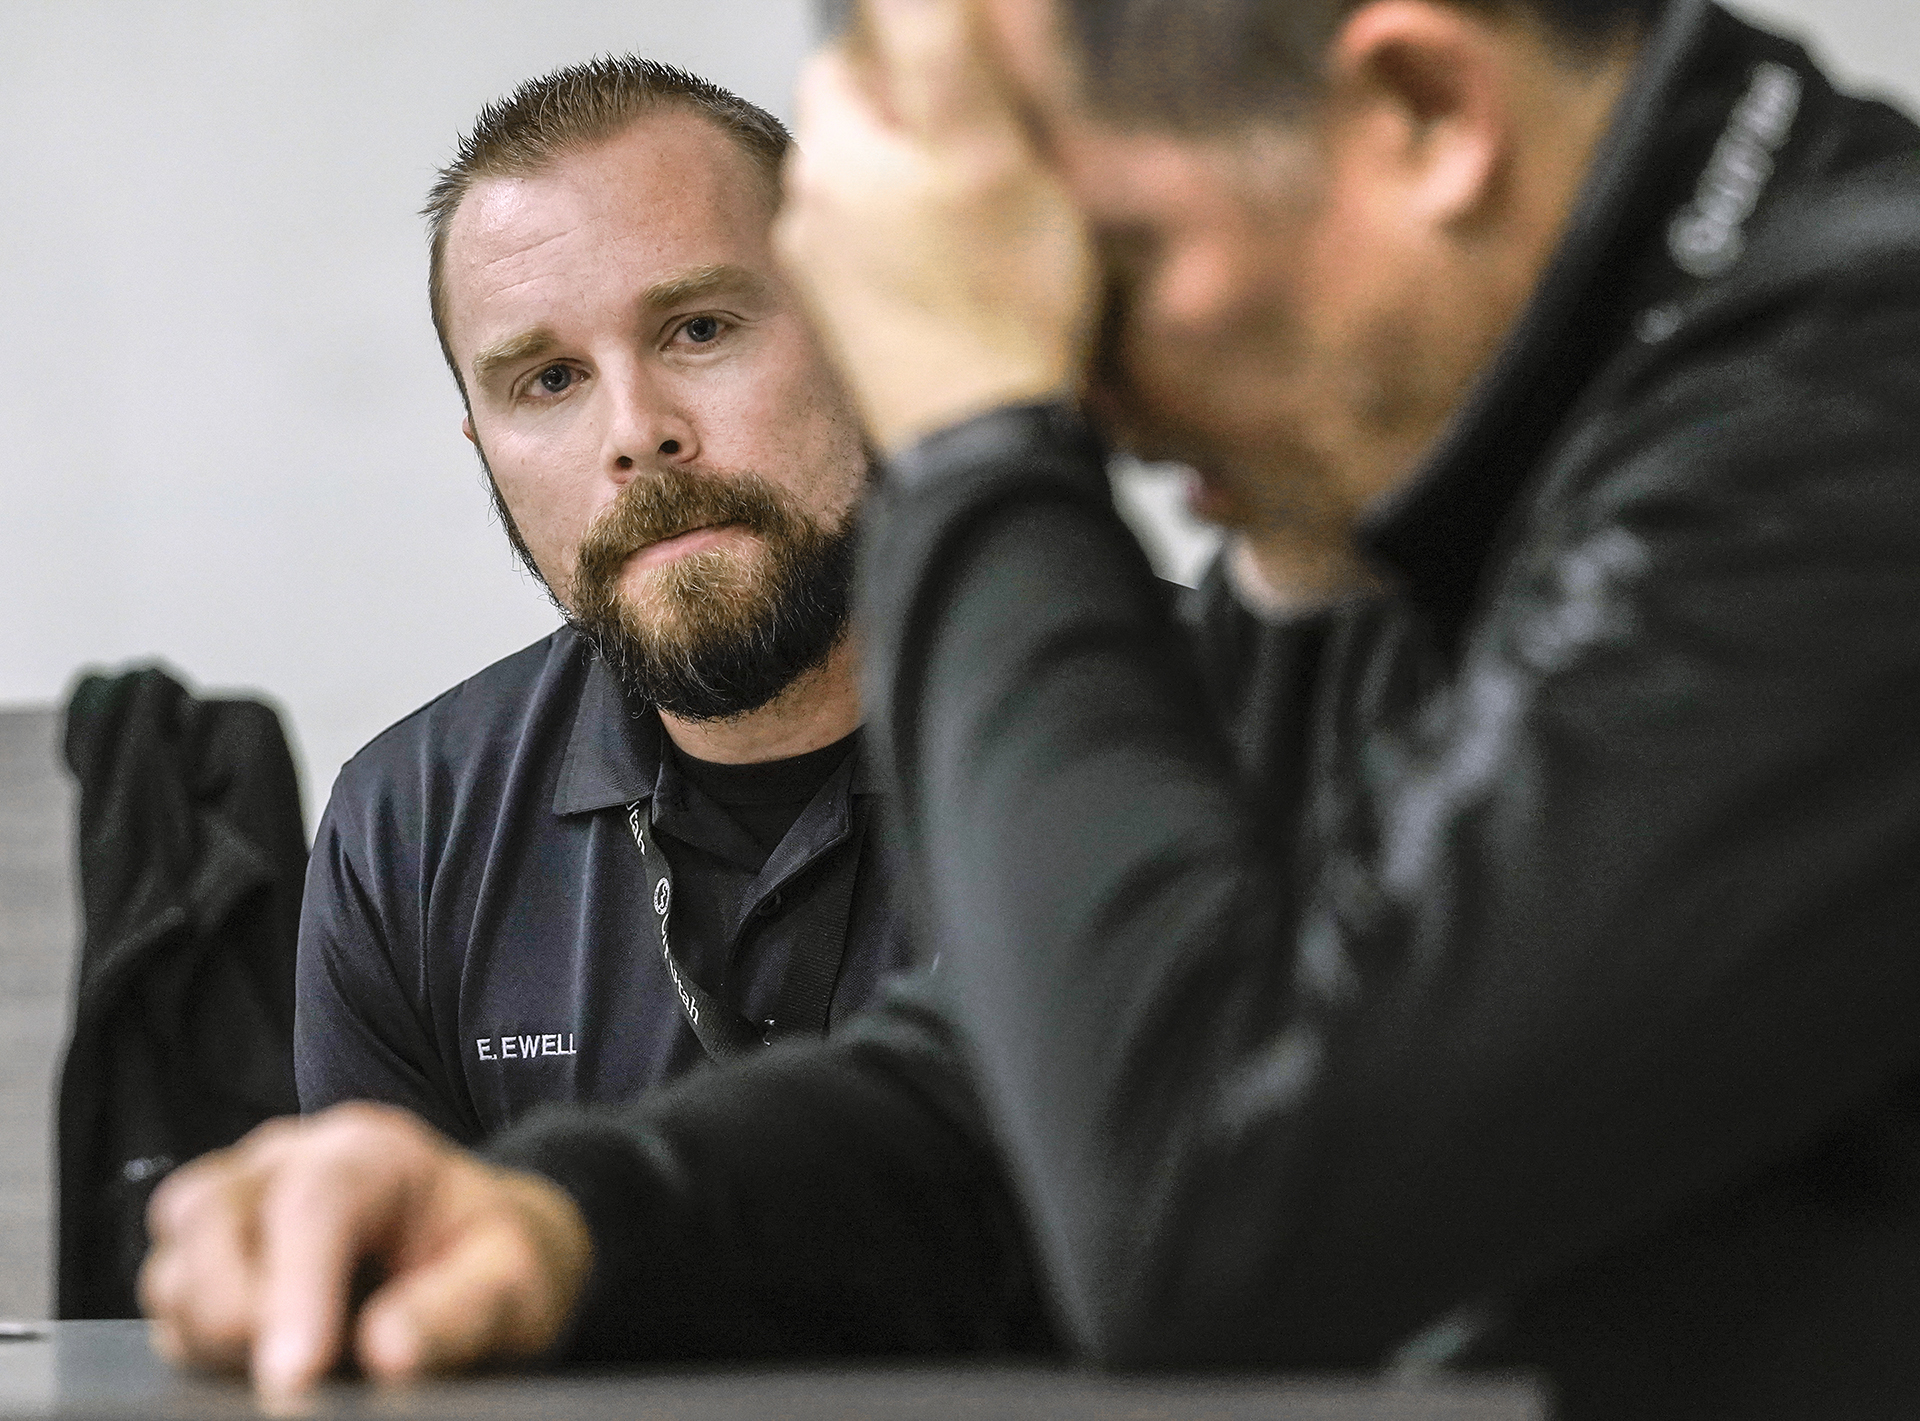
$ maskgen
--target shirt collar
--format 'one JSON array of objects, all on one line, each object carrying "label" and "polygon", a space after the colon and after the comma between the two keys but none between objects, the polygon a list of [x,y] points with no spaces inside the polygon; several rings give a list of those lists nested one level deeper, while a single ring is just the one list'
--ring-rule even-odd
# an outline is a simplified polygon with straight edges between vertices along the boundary
[{"label": "shirt collar", "polygon": [[[652,798],[661,780],[663,728],[652,708],[632,712],[615,677],[598,657],[589,654],[589,664],[554,797],[554,813],[563,815],[591,812]],[[877,780],[866,756],[856,750],[849,789],[854,795],[878,792]]]},{"label": "shirt collar", "polygon": [[636,713],[629,709],[619,683],[598,657],[589,654],[589,662],[556,791],[554,813],[568,815],[627,805],[652,796],[660,771],[662,729],[657,715],[649,708]]}]

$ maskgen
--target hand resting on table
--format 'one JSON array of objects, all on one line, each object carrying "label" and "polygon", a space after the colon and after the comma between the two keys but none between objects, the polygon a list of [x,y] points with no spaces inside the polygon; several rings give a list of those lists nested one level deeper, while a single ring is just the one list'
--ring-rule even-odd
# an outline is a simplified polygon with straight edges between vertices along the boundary
[{"label": "hand resting on table", "polygon": [[[558,1340],[587,1277],[591,1251],[584,1223],[570,1196],[539,1176],[492,1166],[455,1146],[404,1110],[350,1103],[307,1118],[270,1121],[234,1145],[183,1167],[156,1192],[149,1210],[150,1249],[139,1283],[156,1350],[177,1365],[248,1372],[263,1395],[299,1393],[348,1356],[376,1380],[388,1381],[535,1356]],[[356,1310],[351,1305],[364,1268],[376,1284]]]}]

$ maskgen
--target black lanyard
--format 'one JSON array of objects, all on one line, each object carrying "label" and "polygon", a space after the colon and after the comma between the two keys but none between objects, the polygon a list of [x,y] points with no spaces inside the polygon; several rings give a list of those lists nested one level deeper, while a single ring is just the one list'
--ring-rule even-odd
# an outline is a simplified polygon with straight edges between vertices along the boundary
[{"label": "black lanyard", "polygon": [[807,905],[773,1018],[757,1026],[722,999],[700,987],[673,952],[671,934],[673,883],[671,869],[649,815],[642,816],[642,800],[628,806],[627,823],[642,859],[648,883],[648,902],[657,926],[662,958],[688,1023],[711,1059],[726,1061],[751,1055],[785,1036],[824,1035],[831,998],[845,950],[853,889],[864,840],[866,807],[862,799],[853,800],[851,830]]}]

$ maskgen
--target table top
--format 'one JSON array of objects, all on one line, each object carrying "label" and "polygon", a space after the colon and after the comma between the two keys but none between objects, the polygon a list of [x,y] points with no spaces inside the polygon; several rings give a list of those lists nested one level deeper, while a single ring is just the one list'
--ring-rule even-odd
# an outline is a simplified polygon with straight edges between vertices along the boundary
[{"label": "table top", "polygon": [[[299,1414],[317,1421],[339,1418],[568,1417],[588,1421],[615,1417],[665,1421],[982,1421],[1253,1421],[1543,1421],[1548,1412],[1539,1387],[1523,1379],[1457,1377],[1405,1382],[1244,1375],[1119,1377],[1061,1369],[983,1364],[673,1371],[479,1378],[386,1390],[351,1381],[329,1382]],[[37,1336],[0,1341],[0,1418],[236,1418],[261,1416],[245,1387],[234,1381],[177,1374],[148,1351],[143,1322],[36,1323]]]}]

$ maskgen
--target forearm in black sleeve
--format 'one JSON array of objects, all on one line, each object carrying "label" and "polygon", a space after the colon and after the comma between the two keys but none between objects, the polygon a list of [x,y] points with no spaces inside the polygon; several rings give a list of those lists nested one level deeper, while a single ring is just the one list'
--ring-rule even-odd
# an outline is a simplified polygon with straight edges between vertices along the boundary
[{"label": "forearm in black sleeve", "polygon": [[[1214,1090],[1246,1066],[1245,1045],[1292,1021],[1252,1070],[1310,1081],[1318,1061],[1313,1014],[1274,943],[1290,897],[1269,856],[1273,826],[1250,813],[1182,632],[1173,623],[1138,547],[1112,511],[1100,452],[1068,415],[1042,408],[1003,411],[941,434],[911,455],[877,520],[864,591],[874,726],[898,790],[919,888],[986,1109],[1000,1131],[1072,1340],[1093,1357],[1125,1362],[1245,1355],[1235,1303],[1255,1301],[1232,1275],[1261,1267],[1244,1249],[1270,1249],[1273,1228],[1230,1216],[1203,1222],[1181,1193],[1194,1180],[1180,1142],[1206,1138]],[[1205,1337],[1183,1325],[1167,1294],[1204,1277]],[[1264,1221],[1287,1218],[1286,1173],[1244,1170],[1257,1179]]]},{"label": "forearm in black sleeve", "polygon": [[[863,599],[876,748],[897,783],[929,930],[950,980],[959,1032],[1074,1345],[1103,1361],[1364,1365],[1448,1307],[1530,1283],[1783,1156],[1914,1069],[1920,967],[1907,942],[1919,911],[1920,773],[1909,731],[1920,688],[1911,462],[1913,390],[1848,387],[1815,339],[1786,358],[1726,359],[1668,378],[1665,398],[1592,454],[1591,490],[1554,545],[1510,569],[1448,687],[1401,721],[1356,736],[1340,782],[1373,839],[1324,848],[1299,892],[1243,798],[1130,537],[1107,506],[1097,454],[1045,413],[1009,410],[937,436],[909,459],[876,524]],[[1912,313],[1862,307],[1848,340],[1911,340]]]},{"label": "forearm in black sleeve", "polygon": [[562,1359],[576,1366],[691,1359],[1007,1353],[1050,1346],[1018,1219],[936,1024],[905,999],[869,1013],[831,1042],[778,1048],[759,1061],[697,1075],[630,1108],[549,1109],[502,1133],[486,1151],[495,1161],[545,1174],[574,1196],[589,1223],[595,1264]]}]

